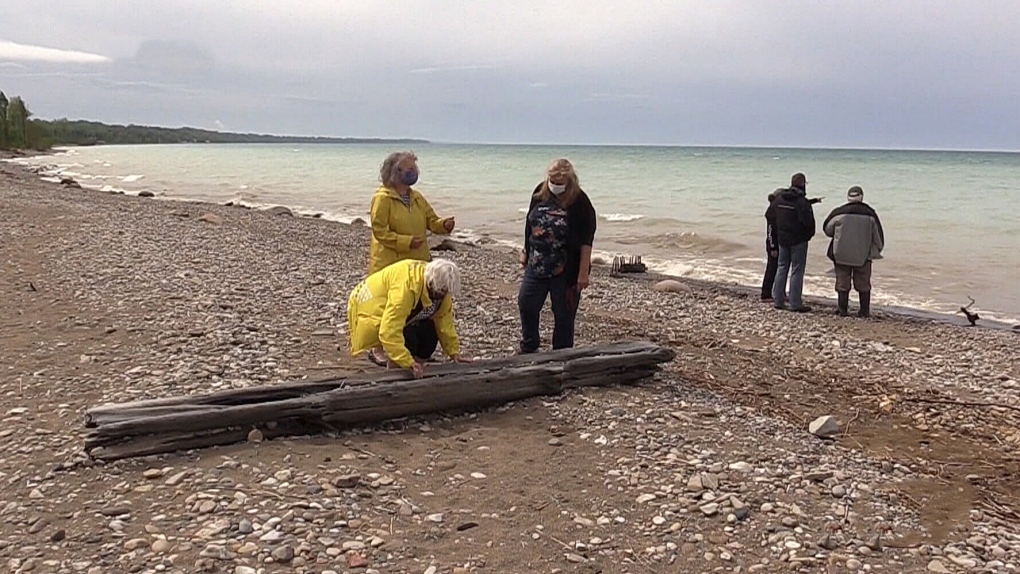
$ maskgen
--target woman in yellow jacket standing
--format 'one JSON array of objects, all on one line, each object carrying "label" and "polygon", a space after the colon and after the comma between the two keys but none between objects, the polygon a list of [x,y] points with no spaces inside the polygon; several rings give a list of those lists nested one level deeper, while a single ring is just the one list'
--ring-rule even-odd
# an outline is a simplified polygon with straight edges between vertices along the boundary
[{"label": "woman in yellow jacket standing", "polygon": [[352,355],[356,356],[367,351],[372,362],[413,370],[417,379],[422,376],[424,362],[430,358],[439,343],[447,355],[457,362],[468,362],[460,354],[460,345],[454,326],[452,299],[460,290],[460,274],[455,262],[443,259],[438,259],[427,263],[415,260],[402,260],[371,275],[356,286],[348,299],[348,326]]},{"label": "woman in yellow jacket standing", "polygon": [[419,173],[416,156],[411,152],[394,152],[387,157],[380,169],[381,186],[372,198],[371,211],[371,224],[372,232],[369,271],[370,275],[400,260],[411,259],[430,261],[429,247],[426,240],[426,230],[436,234],[450,234],[456,225],[453,217],[440,218],[422,195],[411,187],[418,181]]}]

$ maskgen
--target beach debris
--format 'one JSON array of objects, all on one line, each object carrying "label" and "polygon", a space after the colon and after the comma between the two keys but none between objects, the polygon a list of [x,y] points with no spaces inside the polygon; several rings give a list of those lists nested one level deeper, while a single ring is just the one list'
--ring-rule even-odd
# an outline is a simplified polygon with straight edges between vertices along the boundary
[{"label": "beach debris", "polygon": [[291,209],[285,206],[274,206],[267,208],[264,210],[267,214],[277,216],[288,216],[293,217],[294,215]]},{"label": "beach debris", "polygon": [[85,451],[97,459],[112,460],[248,441],[255,442],[276,437],[339,429],[413,416],[503,404],[535,396],[555,395],[572,388],[634,384],[650,377],[676,356],[674,350],[648,342],[624,342],[462,363],[451,363],[428,368],[423,379],[415,380],[407,369],[368,373],[348,377],[228,390],[205,394],[104,405],[86,411],[86,427],[92,429],[85,441]]},{"label": "beach debris", "polygon": [[611,274],[615,275],[623,273],[645,273],[647,270],[647,266],[641,262],[641,256],[618,256],[613,259]]},{"label": "beach debris", "polygon": [[457,252],[459,249],[458,243],[449,239],[443,239],[440,241],[435,243],[434,245],[430,245],[430,251],[450,251]]},{"label": "beach debris", "polygon": [[139,197],[146,198],[150,198],[155,197],[155,196],[154,192],[148,190],[145,190],[138,192],[137,196]]},{"label": "beach debris", "polygon": [[215,225],[219,225],[223,224],[224,220],[221,216],[213,213],[205,213],[198,217],[198,221],[209,223]]},{"label": "beach debris", "polygon": [[819,417],[810,423],[808,429],[810,433],[821,438],[829,438],[838,432],[838,423],[835,417],[830,415],[828,415]]},{"label": "beach debris", "polygon": [[971,326],[976,326],[977,321],[981,318],[977,313],[970,312],[970,308],[976,303],[974,299],[968,295],[970,302],[968,305],[960,307],[960,312],[964,314]]},{"label": "beach debris", "polygon": [[693,294],[693,289],[689,286],[677,280],[664,280],[657,283],[652,287],[654,291],[663,292],[674,293]]}]

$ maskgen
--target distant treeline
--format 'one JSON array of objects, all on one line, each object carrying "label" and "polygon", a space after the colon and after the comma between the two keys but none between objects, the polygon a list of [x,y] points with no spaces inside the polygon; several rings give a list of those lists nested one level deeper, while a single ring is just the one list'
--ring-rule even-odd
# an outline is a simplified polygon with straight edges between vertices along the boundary
[{"label": "distant treeline", "polygon": [[350,138],[292,136],[220,132],[187,127],[181,128],[170,128],[134,125],[112,125],[92,121],[60,119],[56,120],[46,120],[34,119],[22,98],[15,96],[9,99],[0,90],[0,148],[45,150],[57,145],[148,144],[191,143],[372,143],[417,144],[427,143],[427,140],[405,139]]}]

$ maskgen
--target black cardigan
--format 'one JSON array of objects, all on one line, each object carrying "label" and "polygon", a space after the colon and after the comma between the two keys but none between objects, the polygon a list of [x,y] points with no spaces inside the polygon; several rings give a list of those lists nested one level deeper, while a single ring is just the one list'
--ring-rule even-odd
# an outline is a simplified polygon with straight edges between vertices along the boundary
[{"label": "black cardigan", "polygon": [[[581,261],[581,247],[592,247],[597,225],[597,219],[595,210],[584,190],[580,190],[576,199],[567,209],[568,219],[568,230],[566,266],[564,271],[568,286],[573,286],[577,284]],[[530,217],[531,212],[539,202],[536,196],[543,184],[539,184],[533,193],[525,220],[525,234],[524,253],[526,266],[530,250],[530,239],[532,232]]]}]

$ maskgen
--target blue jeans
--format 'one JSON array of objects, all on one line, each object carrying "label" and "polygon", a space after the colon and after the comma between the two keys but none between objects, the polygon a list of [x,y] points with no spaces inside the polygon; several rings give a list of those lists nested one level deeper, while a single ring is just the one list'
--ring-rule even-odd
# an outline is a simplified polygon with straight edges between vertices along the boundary
[{"label": "blue jeans", "polygon": [[522,336],[520,343],[520,352],[529,353],[537,351],[540,345],[539,325],[541,312],[547,298],[551,299],[554,322],[552,348],[557,349],[573,347],[575,322],[580,296],[576,286],[568,286],[564,273],[549,278],[537,277],[526,269],[519,292],[518,301],[521,322]]},{"label": "blue jeans", "polygon": [[775,308],[782,308],[785,303],[785,297],[788,277],[789,275],[789,301],[791,309],[800,309],[803,305],[802,296],[804,279],[808,250],[808,241],[788,247],[779,246],[778,270],[773,287],[773,296]]}]

